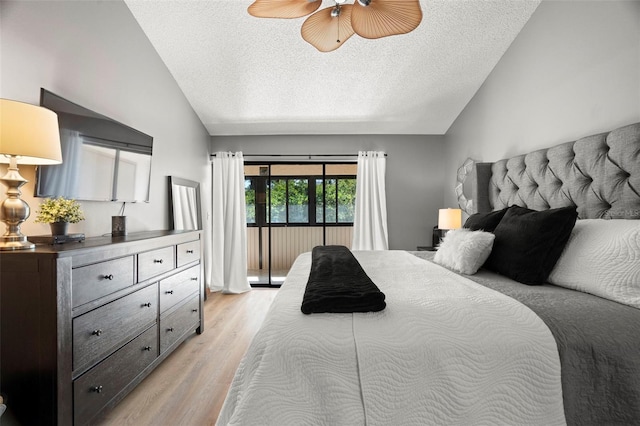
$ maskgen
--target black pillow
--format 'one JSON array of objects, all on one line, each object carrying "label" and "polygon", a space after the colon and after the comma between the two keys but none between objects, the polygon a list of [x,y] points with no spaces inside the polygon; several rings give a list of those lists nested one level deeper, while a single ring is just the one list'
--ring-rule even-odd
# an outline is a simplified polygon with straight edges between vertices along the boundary
[{"label": "black pillow", "polygon": [[500,210],[483,213],[476,213],[470,216],[465,222],[464,227],[472,230],[473,231],[480,230],[488,232],[493,232],[505,214],[509,207]]},{"label": "black pillow", "polygon": [[545,282],[561,254],[568,240],[577,218],[577,211],[575,207],[568,207],[539,211],[532,210],[514,205],[509,208],[494,231],[495,239],[491,254],[483,266],[488,269],[528,285],[539,285]]}]

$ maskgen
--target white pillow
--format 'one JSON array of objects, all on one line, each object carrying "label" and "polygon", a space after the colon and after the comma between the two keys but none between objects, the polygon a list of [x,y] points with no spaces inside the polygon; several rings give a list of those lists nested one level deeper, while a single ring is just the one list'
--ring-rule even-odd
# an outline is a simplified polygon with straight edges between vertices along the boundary
[{"label": "white pillow", "polygon": [[630,220],[616,219],[612,220],[594,219],[586,219],[577,221],[562,254],[548,278],[549,282],[556,285],[592,294],[621,303],[640,308],[640,220]]},{"label": "white pillow", "polygon": [[493,233],[486,232],[478,230],[474,231],[464,228],[450,231],[446,234],[434,257],[434,262],[458,272],[465,274],[475,274],[484,263],[490,255],[495,237]]}]

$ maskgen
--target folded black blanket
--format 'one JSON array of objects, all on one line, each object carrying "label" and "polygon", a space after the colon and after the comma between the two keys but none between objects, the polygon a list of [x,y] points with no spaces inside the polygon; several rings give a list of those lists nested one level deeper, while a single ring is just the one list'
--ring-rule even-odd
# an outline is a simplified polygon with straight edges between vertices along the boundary
[{"label": "folded black blanket", "polygon": [[301,308],[303,314],[322,313],[376,312],[385,309],[385,296],[371,280],[348,248],[343,246],[316,246],[312,252],[312,264],[309,278],[305,291]]}]

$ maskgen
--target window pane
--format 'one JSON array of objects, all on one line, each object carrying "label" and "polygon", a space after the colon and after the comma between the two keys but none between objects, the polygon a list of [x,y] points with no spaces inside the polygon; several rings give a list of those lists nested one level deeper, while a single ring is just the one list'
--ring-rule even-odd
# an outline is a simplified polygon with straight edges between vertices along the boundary
[{"label": "window pane", "polygon": [[325,197],[326,203],[326,223],[336,223],[336,179],[334,178],[332,179],[326,179],[325,183],[326,191]]},{"label": "window pane", "polygon": [[288,195],[289,223],[309,223],[309,204],[308,183],[308,179],[289,179]]},{"label": "window pane", "polygon": [[323,179],[316,179],[316,195],[315,193],[316,201],[316,223],[320,224],[324,222],[323,213],[323,193],[324,189],[323,184]]},{"label": "window pane", "polygon": [[245,192],[246,214],[246,222],[251,224],[255,224],[256,222],[255,187],[252,179],[245,179]]},{"label": "window pane", "polygon": [[270,211],[268,211],[267,222],[269,222],[269,217],[271,223],[286,223],[286,179],[272,179],[270,185]]},{"label": "window pane", "polygon": [[338,223],[350,223],[354,221],[355,198],[356,188],[356,179],[340,179],[338,182]]}]

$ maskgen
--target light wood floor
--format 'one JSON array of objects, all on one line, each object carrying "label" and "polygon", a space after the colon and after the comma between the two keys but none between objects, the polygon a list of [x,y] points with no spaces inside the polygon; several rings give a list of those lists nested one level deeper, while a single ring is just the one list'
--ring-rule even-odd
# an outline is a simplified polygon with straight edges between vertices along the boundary
[{"label": "light wood floor", "polygon": [[278,289],[258,288],[240,295],[226,295],[210,292],[204,306],[205,330],[200,336],[195,334],[183,343],[113,410],[100,420],[100,425],[172,426],[176,425],[195,426],[215,424],[229,386],[240,360],[263,321],[264,317]]}]

